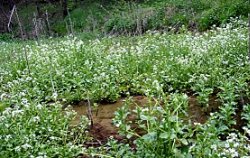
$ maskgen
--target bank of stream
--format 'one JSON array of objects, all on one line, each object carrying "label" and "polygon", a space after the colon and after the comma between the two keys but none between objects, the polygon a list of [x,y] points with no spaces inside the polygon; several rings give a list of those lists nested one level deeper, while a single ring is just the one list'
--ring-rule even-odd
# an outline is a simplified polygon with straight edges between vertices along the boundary
[{"label": "bank of stream", "polygon": [[[118,128],[113,125],[112,120],[114,118],[114,114],[116,110],[124,105],[124,102],[126,98],[120,98],[119,100],[114,103],[100,103],[95,107],[91,104],[92,110],[92,117],[93,125],[90,127],[89,132],[91,136],[92,136],[94,140],[90,142],[87,143],[87,146],[98,146],[106,142],[109,137],[111,136],[115,139],[119,141],[123,141],[124,137],[120,136],[118,132]],[[209,101],[209,105],[208,108],[202,108],[200,104],[198,102],[196,97],[194,96],[190,96],[189,99],[189,104],[187,114],[188,112],[188,117],[183,119],[188,121],[189,120],[193,123],[205,123],[206,121],[209,117],[211,112],[213,112],[218,111],[220,103],[216,100],[216,97],[210,97]],[[81,101],[78,103],[73,105],[73,108],[77,113],[76,119],[72,121],[72,124],[75,125],[79,122],[82,115],[88,115],[88,102],[86,101]],[[145,96],[133,96],[132,99],[134,103],[131,107],[133,108],[136,106],[146,106],[150,103],[149,99]]]}]

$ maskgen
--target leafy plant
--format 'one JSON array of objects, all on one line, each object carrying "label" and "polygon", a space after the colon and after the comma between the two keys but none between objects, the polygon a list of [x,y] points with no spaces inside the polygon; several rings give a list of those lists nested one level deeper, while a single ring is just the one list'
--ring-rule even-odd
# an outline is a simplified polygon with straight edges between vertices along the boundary
[{"label": "leafy plant", "polygon": [[77,156],[83,151],[81,145],[87,138],[87,135],[84,134],[84,130],[88,127],[88,120],[84,117],[80,125],[76,127],[70,127],[70,122],[75,114],[71,111],[67,110],[63,112],[60,105],[56,104],[51,105],[48,107],[44,106],[44,105],[25,102],[22,106],[17,104],[14,108],[8,108],[0,114],[0,127],[1,141],[0,150],[1,148],[0,156],[3,157],[35,157],[39,156],[46,157],[72,157]]},{"label": "leafy plant", "polygon": [[[170,100],[163,100],[164,105],[160,105],[160,103],[155,100],[156,102],[154,105],[152,101],[147,107],[137,107],[133,110],[129,110],[128,105],[132,104],[130,98],[125,102],[125,106],[120,109],[116,112],[114,120],[115,124],[119,127],[121,134],[125,134],[127,138],[136,137],[136,140],[134,141],[136,148],[135,154],[141,157],[167,157],[185,155],[187,156],[186,149],[188,145],[187,137],[189,136],[188,130],[189,126],[185,126],[180,118],[182,116],[186,114],[185,109],[187,106],[187,95],[177,94],[170,96]],[[137,116],[133,122],[127,118],[132,115]],[[144,134],[141,136],[135,131],[141,131],[146,134]]]}]

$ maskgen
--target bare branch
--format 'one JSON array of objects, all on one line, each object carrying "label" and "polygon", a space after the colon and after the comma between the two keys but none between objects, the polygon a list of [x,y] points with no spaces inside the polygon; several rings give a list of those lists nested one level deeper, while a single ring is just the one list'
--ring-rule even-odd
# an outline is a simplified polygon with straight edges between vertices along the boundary
[{"label": "bare branch", "polygon": [[12,19],[16,6],[14,5],[10,15],[7,27],[9,32],[11,31],[10,26]]}]

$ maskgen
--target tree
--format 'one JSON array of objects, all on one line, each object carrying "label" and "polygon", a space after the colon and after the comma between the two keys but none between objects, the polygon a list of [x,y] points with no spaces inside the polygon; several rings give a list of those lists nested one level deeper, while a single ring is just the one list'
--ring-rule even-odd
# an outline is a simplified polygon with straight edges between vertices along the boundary
[{"label": "tree", "polygon": [[68,5],[67,0],[62,0],[63,14],[64,19],[68,14],[68,10],[66,9],[68,9]]}]

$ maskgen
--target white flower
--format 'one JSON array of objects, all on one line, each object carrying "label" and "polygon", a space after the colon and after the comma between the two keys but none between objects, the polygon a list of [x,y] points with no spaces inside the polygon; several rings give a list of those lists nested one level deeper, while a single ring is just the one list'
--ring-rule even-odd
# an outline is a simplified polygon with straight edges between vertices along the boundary
[{"label": "white flower", "polygon": [[27,144],[22,145],[21,147],[25,149],[32,148],[32,146],[26,143]]},{"label": "white flower", "polygon": [[54,131],[49,127],[48,130],[50,132]]},{"label": "white flower", "polygon": [[212,146],[211,144],[211,148],[214,150],[217,150],[217,145],[213,144]]},{"label": "white flower", "polygon": [[230,152],[232,157],[238,157],[239,154],[238,153],[234,148],[230,148],[229,151]]},{"label": "white flower", "polygon": [[56,140],[57,138],[53,136],[51,136],[50,139],[52,140]]},{"label": "white flower", "polygon": [[40,104],[38,104],[37,107],[38,109],[42,109],[42,105]]},{"label": "white flower", "polygon": [[21,147],[19,146],[18,146],[13,149],[17,152],[21,151]]},{"label": "white flower", "polygon": [[58,96],[57,92],[54,92],[52,95],[52,97],[56,100]]},{"label": "white flower", "polygon": [[225,146],[227,148],[231,147],[230,146],[229,143],[226,143]]},{"label": "white flower", "polygon": [[7,97],[9,96],[5,93],[2,93],[0,97],[0,100],[2,100]]},{"label": "white flower", "polygon": [[7,141],[13,137],[10,135],[6,135],[5,141],[6,139]]},{"label": "white flower", "polygon": [[32,121],[35,122],[39,122],[40,121],[40,117],[38,116],[34,116],[36,117],[33,117]]},{"label": "white flower", "polygon": [[233,145],[234,148],[240,147],[238,146],[240,145],[239,142],[235,142]]},{"label": "white flower", "polygon": [[194,122],[195,127],[196,126],[200,126],[201,124],[198,122]]},{"label": "white flower", "polygon": [[20,92],[20,96],[24,97],[26,95],[25,92]]},{"label": "white flower", "polygon": [[21,100],[21,104],[25,106],[23,107],[29,107],[29,104],[27,99],[26,98],[22,98]]},{"label": "white flower", "polygon": [[243,129],[250,137],[250,129],[246,127],[243,127]]},{"label": "white flower", "polygon": [[12,113],[12,117],[19,116],[17,115],[23,114],[24,111],[22,110],[17,110],[19,109],[12,111],[11,115]]}]

